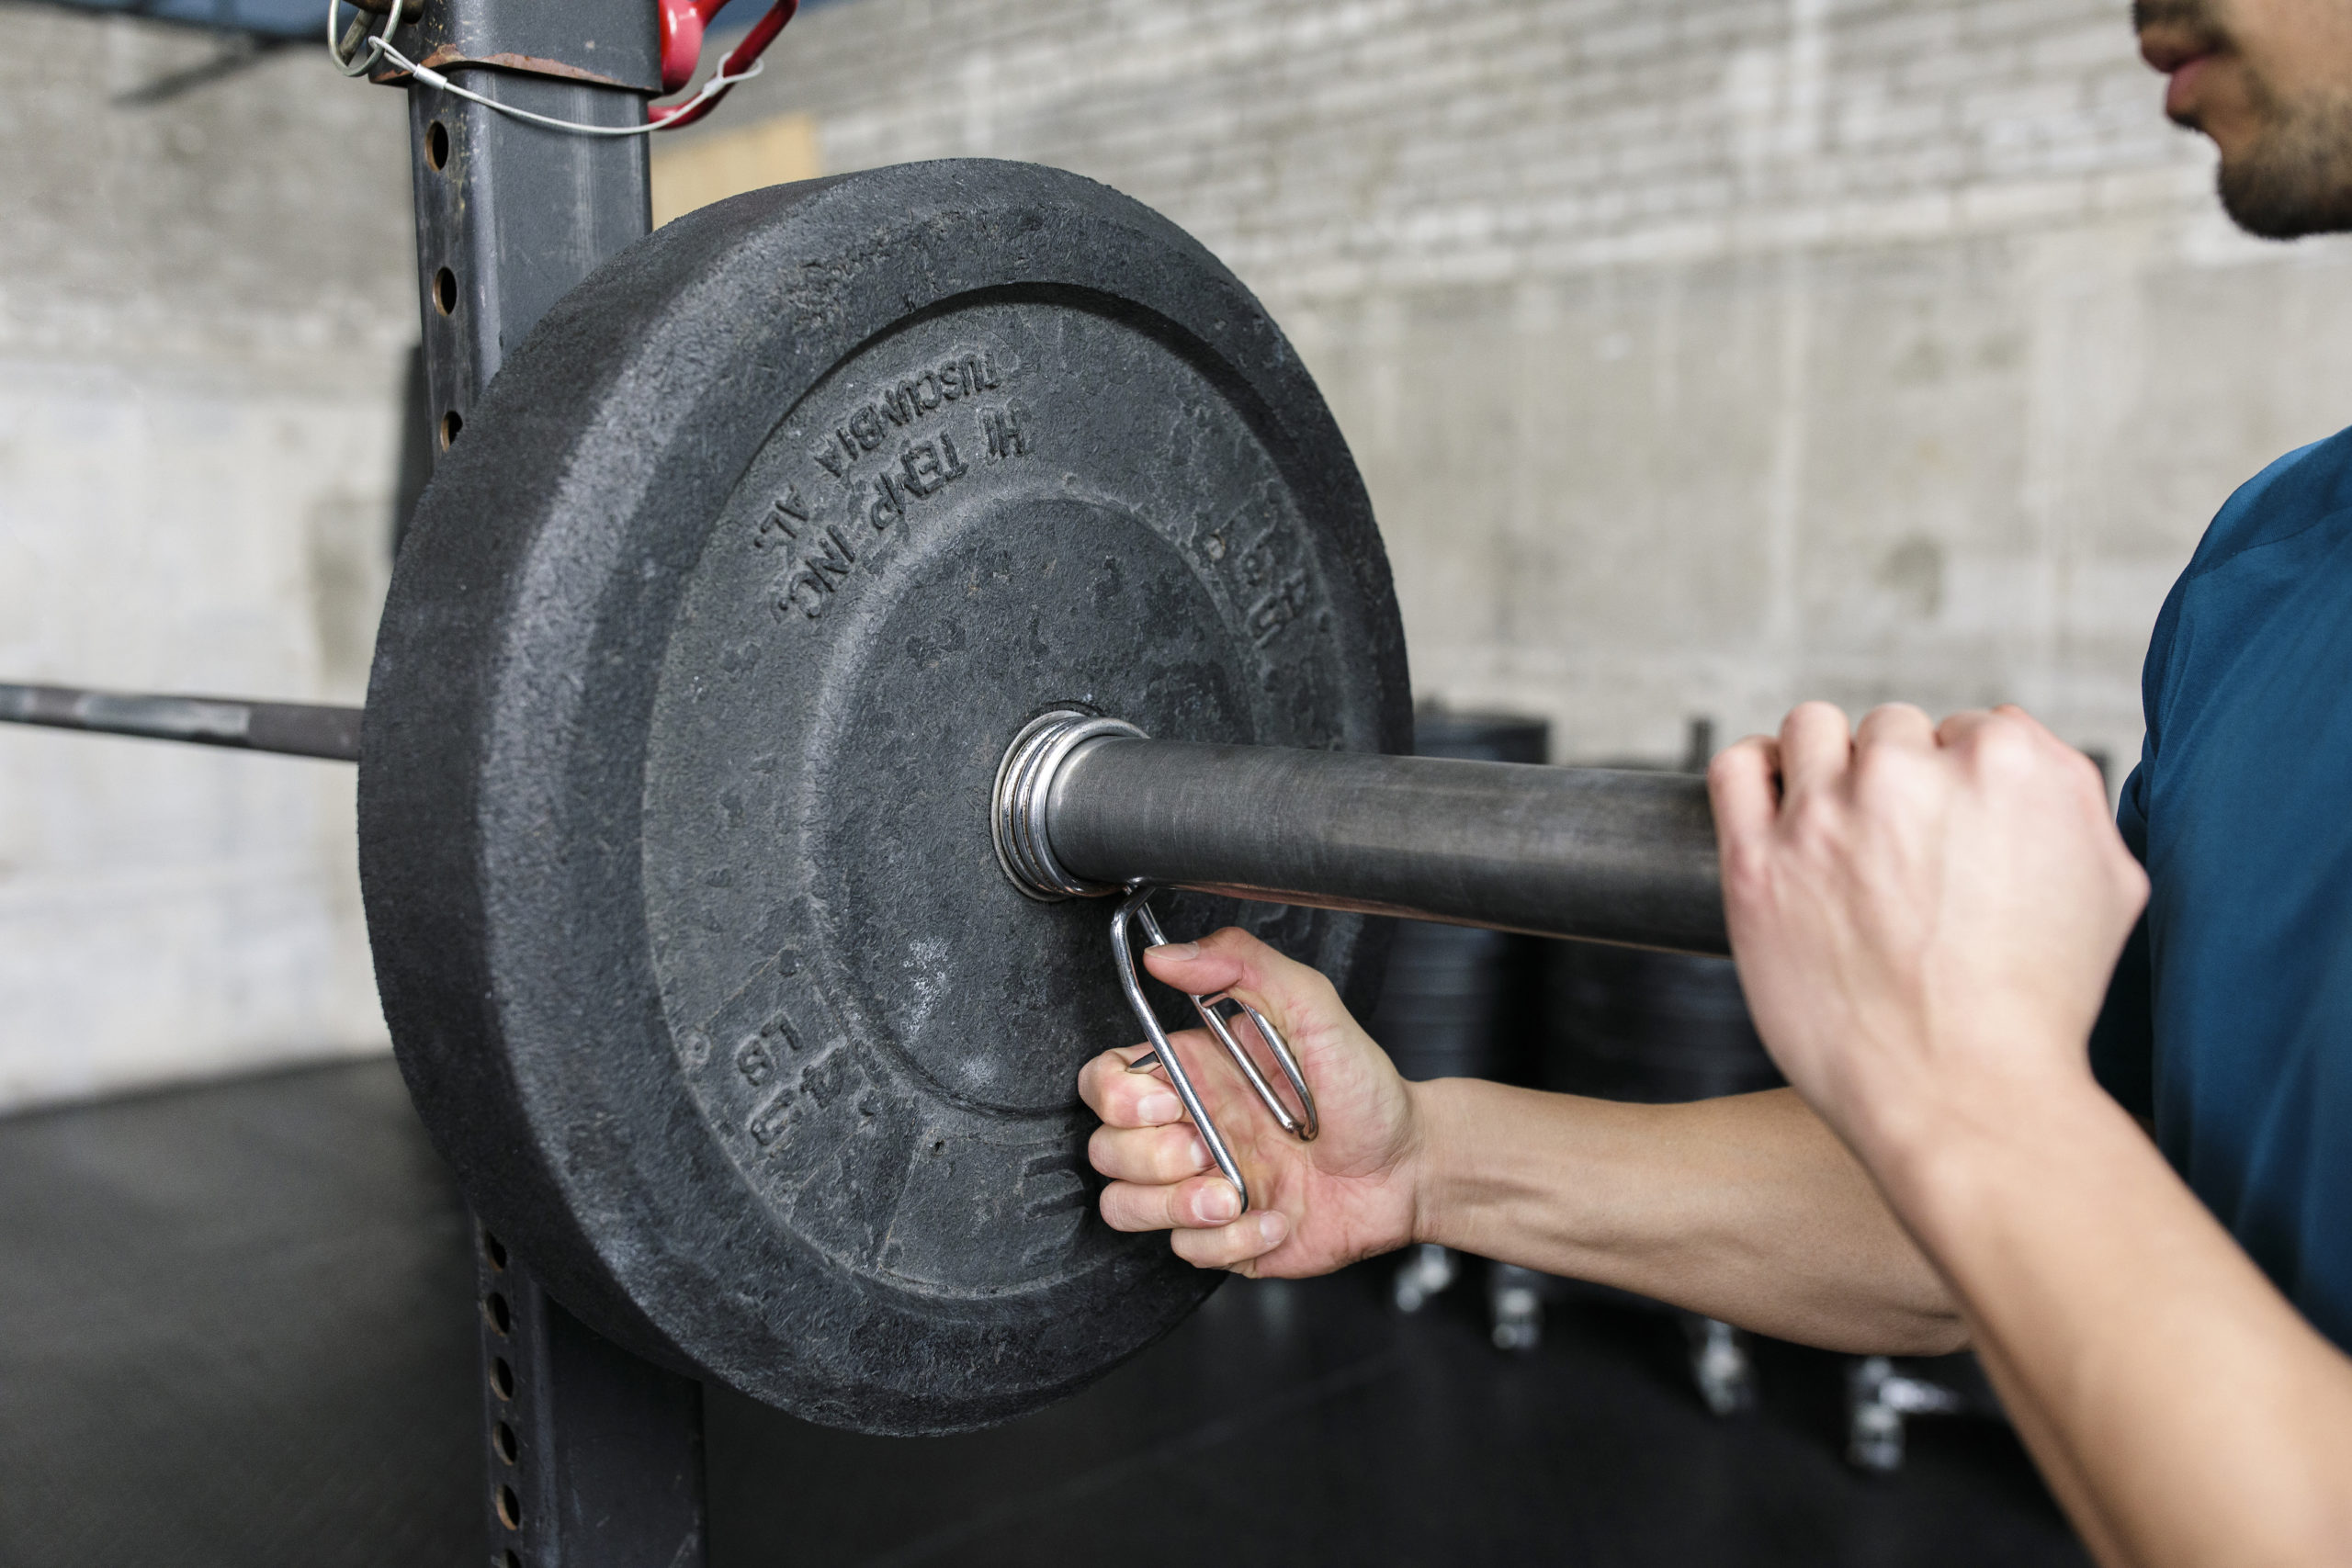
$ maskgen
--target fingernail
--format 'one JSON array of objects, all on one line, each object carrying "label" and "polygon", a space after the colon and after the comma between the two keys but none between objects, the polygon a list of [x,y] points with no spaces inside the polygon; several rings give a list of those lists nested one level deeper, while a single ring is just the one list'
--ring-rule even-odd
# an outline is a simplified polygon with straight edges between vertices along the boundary
[{"label": "fingernail", "polygon": [[1210,1224],[1224,1224],[1238,1218],[1241,1212],[1241,1199],[1229,1184],[1219,1183],[1202,1195],[1198,1204],[1204,1222]]},{"label": "fingernail", "polygon": [[1164,944],[1158,950],[1181,961],[1188,961],[1199,956],[1201,950],[1198,942],[1188,941],[1183,942]]},{"label": "fingernail", "polygon": [[1192,1141],[1192,1158],[1196,1170],[1206,1170],[1212,1163],[1211,1156],[1204,1142],[1196,1134]]},{"label": "fingernail", "polygon": [[1137,1104],[1137,1114],[1147,1125],[1164,1124],[1177,1121],[1182,1113],[1182,1100],[1172,1093],[1161,1092],[1148,1096]]},{"label": "fingernail", "polygon": [[1279,1244],[1287,1235],[1287,1221],[1285,1216],[1279,1212],[1268,1211],[1259,1216],[1257,1226],[1261,1240],[1268,1247]]}]

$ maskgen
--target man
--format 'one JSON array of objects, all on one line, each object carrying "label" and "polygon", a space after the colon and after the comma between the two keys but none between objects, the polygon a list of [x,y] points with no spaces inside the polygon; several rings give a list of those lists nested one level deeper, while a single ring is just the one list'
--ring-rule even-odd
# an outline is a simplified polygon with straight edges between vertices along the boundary
[{"label": "man", "polygon": [[[2231,499],[2163,608],[2145,668],[2146,747],[2112,825],[2092,766],[2014,707],[1945,720],[1886,706],[1850,731],[1842,713],[1816,703],[1717,758],[1711,773],[1732,942],[1756,1021],[1792,1089],[1686,1106],[1622,1106],[1462,1080],[1405,1085],[1318,976],[1236,931],[1148,954],[1156,976],[1193,994],[1231,989],[1272,1015],[1300,1050],[1324,1111],[1320,1142],[1289,1142],[1222,1078],[1209,1090],[1266,1206],[1244,1215],[1160,1078],[1123,1070],[1138,1050],[1107,1053],[1082,1072],[1106,1221],[1125,1230],[1170,1228],[1181,1257],[1250,1274],[1306,1276],[1419,1239],[1619,1286],[1776,1335],[1853,1352],[1979,1351],[2027,1442],[2098,1559],[2109,1565],[2352,1562],[2352,431],[2286,457]],[[2219,145],[2222,202],[2245,229],[2275,238],[2352,227],[2352,0],[2143,0],[2134,10],[2144,58],[2170,77],[2165,112]],[[2153,1118],[2155,1143],[2092,1075],[2093,1021],[2106,1082]]]}]

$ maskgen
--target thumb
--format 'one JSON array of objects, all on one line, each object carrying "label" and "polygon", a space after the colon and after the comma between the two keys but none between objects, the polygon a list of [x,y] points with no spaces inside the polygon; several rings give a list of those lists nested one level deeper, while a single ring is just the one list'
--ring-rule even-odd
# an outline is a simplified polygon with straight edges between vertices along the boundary
[{"label": "thumb", "polygon": [[1228,926],[1196,942],[1173,943],[1148,950],[1145,960],[1155,976],[1191,994],[1204,996],[1229,991],[1255,1004],[1277,1021],[1315,1016],[1337,1004],[1328,981],[1315,969],[1292,959],[1242,929]]},{"label": "thumb", "polygon": [[1244,967],[1234,954],[1203,942],[1182,942],[1146,948],[1141,958],[1151,976],[1178,989],[1195,995],[1208,995],[1222,991],[1238,983]]}]

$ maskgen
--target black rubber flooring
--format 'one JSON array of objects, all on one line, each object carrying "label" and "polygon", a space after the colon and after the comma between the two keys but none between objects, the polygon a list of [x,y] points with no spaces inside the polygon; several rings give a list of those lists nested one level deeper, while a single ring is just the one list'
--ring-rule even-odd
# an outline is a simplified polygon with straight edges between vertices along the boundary
[{"label": "black rubber flooring", "polygon": [[[707,1414],[715,1568],[755,1565],[1344,1563],[1777,1564],[2079,1564],[2084,1561],[2007,1429],[1978,1420],[1915,1423],[1911,1464],[1889,1479],[1858,1476],[1838,1459],[1838,1363],[1786,1346],[1763,1350],[1764,1409],[1727,1423],[1703,1413],[1682,1373],[1679,1333],[1662,1317],[1599,1305],[1555,1311],[1541,1350],[1510,1357],[1487,1347],[1469,1288],[1406,1320],[1385,1306],[1385,1268],[1378,1264],[1323,1281],[1228,1286],[1182,1330],[1076,1401],[993,1432],[922,1441],[847,1438],[714,1393]],[[473,1313],[465,1216],[387,1064],[368,1062],[0,1121],[0,1565],[475,1565],[487,1558],[478,1526]]]}]

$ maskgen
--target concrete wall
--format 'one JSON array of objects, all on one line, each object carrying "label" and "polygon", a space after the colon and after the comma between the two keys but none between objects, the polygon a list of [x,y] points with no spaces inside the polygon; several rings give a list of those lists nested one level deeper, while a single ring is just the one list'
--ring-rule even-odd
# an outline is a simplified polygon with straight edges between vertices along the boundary
[{"label": "concrete wall", "polygon": [[[203,35],[28,6],[0,6],[0,678],[357,702],[385,578],[405,356],[416,333],[401,107],[396,94],[337,79],[309,49],[235,61]],[[381,1043],[353,867],[351,768],[0,728],[0,1107]]]},{"label": "concrete wall", "polygon": [[[1078,168],[1166,209],[1261,292],[1317,371],[1366,471],[1396,564],[1421,692],[1549,714],[1567,755],[1674,754],[1688,715],[1761,728],[1797,698],[2029,703],[2072,738],[2125,757],[2137,747],[2136,670],[2149,619],[2212,509],[2265,460],[2352,419],[2352,288],[2343,241],[2266,246],[2235,235],[2213,206],[2203,147],[2163,124],[2116,0],[847,0],[796,21],[762,77],[673,151],[805,114],[832,170],[954,153],[1030,159]],[[0,2],[0,676],[354,700],[384,563],[399,436],[400,356],[415,333],[400,107],[393,94],[341,82],[306,48],[217,72],[200,37]],[[350,774],[319,764],[0,731],[0,1105],[378,1042],[350,864]],[[706,151],[697,180],[770,144],[808,149],[803,122]]]},{"label": "concrete wall", "polygon": [[2205,145],[2162,121],[2160,82],[2138,62],[2121,0],[862,0],[806,15],[729,112],[812,114],[831,170],[967,153],[1038,161],[1087,172],[1166,211],[1222,254],[1266,300],[1314,367],[1366,474],[1397,573],[1419,690],[1455,705],[1498,704],[1550,715],[1565,754],[1674,753],[1687,715],[1712,714],[1730,731],[1768,727],[1796,699],[1914,700],[1934,709],[2018,699],[2075,739],[2128,758],[2138,747],[2137,670],[2150,620],[2207,519],[2233,487],[2278,453],[2352,422],[2352,278],[2343,241],[2267,245],[2236,235],[2213,204]]}]

